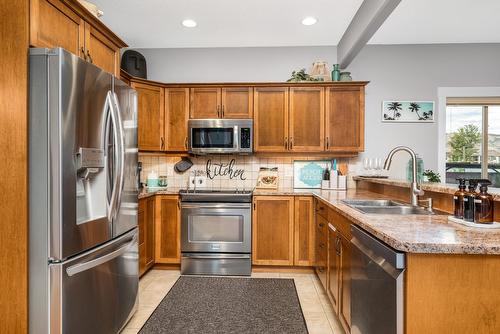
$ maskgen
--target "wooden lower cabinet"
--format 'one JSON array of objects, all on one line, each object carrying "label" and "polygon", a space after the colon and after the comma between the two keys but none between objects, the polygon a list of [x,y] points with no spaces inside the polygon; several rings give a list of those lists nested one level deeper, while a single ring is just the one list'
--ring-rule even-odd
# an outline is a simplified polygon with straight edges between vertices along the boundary
[{"label": "wooden lower cabinet", "polygon": [[139,200],[138,220],[139,232],[139,276],[143,275],[154,263],[155,238],[154,234],[155,218],[155,196]]},{"label": "wooden lower cabinet", "polygon": [[350,332],[351,320],[351,276],[350,272],[351,268],[351,263],[350,263],[352,248],[349,240],[342,235],[340,235],[340,278],[339,282],[340,300],[340,305],[338,312],[341,323],[345,331],[348,333]]},{"label": "wooden lower cabinet", "polygon": [[172,264],[176,264],[180,263],[180,205],[178,195],[156,195],[156,208],[157,214],[155,218],[155,263]]},{"label": "wooden lower cabinet", "polygon": [[339,234],[333,226],[329,225],[328,234],[328,271],[327,275],[328,279],[327,288],[327,293],[332,305],[335,312],[338,312],[340,302],[339,298],[340,274],[340,255]]},{"label": "wooden lower cabinet", "polygon": [[314,213],[313,198],[309,196],[296,196],[294,200],[294,266],[314,266],[314,260],[315,246],[314,241],[315,234],[314,221]]},{"label": "wooden lower cabinet", "polygon": [[293,247],[294,223],[294,196],[253,196],[253,203],[252,234],[252,264],[257,265],[272,265],[289,266],[293,265],[293,257],[294,251]]},{"label": "wooden lower cabinet", "polygon": [[328,222],[324,217],[320,215],[316,215],[315,238],[315,270],[325,290],[327,286],[327,266],[328,250],[327,246],[328,240]]}]

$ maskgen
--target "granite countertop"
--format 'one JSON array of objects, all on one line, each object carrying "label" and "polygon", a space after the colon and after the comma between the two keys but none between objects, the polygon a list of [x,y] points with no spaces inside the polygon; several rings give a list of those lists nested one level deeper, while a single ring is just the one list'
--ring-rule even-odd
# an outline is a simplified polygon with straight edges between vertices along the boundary
[{"label": "granite countertop", "polygon": [[[429,191],[448,194],[453,195],[458,188],[458,184],[442,183],[437,183],[423,182],[419,184],[421,189],[425,191]],[[411,183],[405,180],[394,179],[374,178],[357,176],[353,176],[353,180],[358,181],[363,181],[380,184],[387,185],[409,188],[411,187]],[[495,201],[500,201],[500,188],[489,187],[488,191],[493,197]]]},{"label": "granite countertop", "polygon": [[[435,215],[431,216],[423,215],[395,215],[365,214],[343,203],[343,199],[387,199],[391,197],[367,191],[351,189],[347,191],[339,191],[315,189],[303,189],[284,188],[276,190],[255,189],[252,195],[278,195],[282,196],[291,195],[310,195],[324,201],[332,208],[365,230],[395,249],[406,252],[413,253],[458,254],[500,254],[500,229],[487,230],[479,228],[463,226],[448,221],[446,215]],[[150,196],[156,194],[177,194],[179,189],[170,189],[155,191],[149,191],[141,194],[139,198]]]}]

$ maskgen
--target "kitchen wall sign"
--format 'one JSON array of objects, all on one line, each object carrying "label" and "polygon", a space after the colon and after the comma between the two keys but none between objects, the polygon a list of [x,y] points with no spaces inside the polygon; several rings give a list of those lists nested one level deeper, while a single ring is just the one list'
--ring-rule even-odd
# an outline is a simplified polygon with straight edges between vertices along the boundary
[{"label": "kitchen wall sign", "polygon": [[382,106],[382,122],[392,122],[425,123],[430,123],[434,122],[435,106],[433,101],[383,101]]},{"label": "kitchen wall sign", "polygon": [[245,170],[241,169],[237,169],[234,167],[235,163],[235,159],[231,159],[229,163],[213,163],[209,158],[206,163],[206,174],[208,178],[212,180],[218,176],[223,177],[227,176],[230,180],[238,178],[241,180],[247,180],[244,174]]},{"label": "kitchen wall sign", "polygon": [[330,167],[331,163],[328,161],[294,161],[294,175],[293,184],[294,188],[321,188],[321,183],[325,169]]}]

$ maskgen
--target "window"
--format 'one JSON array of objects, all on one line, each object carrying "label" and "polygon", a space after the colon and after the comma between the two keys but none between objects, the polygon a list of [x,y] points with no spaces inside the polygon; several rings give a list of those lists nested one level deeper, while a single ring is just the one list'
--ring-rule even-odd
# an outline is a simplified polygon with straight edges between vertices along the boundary
[{"label": "window", "polygon": [[490,180],[494,187],[500,187],[500,104],[497,98],[472,99],[462,98],[448,98],[446,112],[446,183],[456,183],[456,178],[463,177],[468,179],[473,178],[486,178]]}]

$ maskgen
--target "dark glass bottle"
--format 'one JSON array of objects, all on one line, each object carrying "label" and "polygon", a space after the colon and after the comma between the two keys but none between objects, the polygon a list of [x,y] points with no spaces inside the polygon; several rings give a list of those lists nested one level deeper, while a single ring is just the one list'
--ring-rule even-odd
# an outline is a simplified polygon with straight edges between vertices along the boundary
[{"label": "dark glass bottle", "polygon": [[324,172],[323,176],[323,180],[325,181],[329,181],[330,179],[330,172],[328,167],[327,167]]},{"label": "dark glass bottle", "polygon": [[466,179],[462,178],[460,178],[456,180],[460,181],[459,182],[459,188],[454,194],[454,217],[456,218],[463,219],[464,217],[464,197],[467,193],[465,189],[466,189]]},{"label": "dark glass bottle", "polygon": [[480,192],[477,195],[474,201],[475,205],[474,212],[475,210],[474,219],[474,223],[489,224],[493,222],[493,211],[494,213],[493,207],[494,203],[493,200],[493,196],[488,193],[488,186],[492,183],[488,180],[479,180],[478,182],[480,186],[479,188]]},{"label": "dark glass bottle", "polygon": [[463,219],[467,221],[472,222],[474,221],[474,208],[475,204],[474,201],[477,195],[476,189],[477,185],[477,180],[473,179],[470,179],[468,188],[467,193],[464,197],[464,217]]}]

